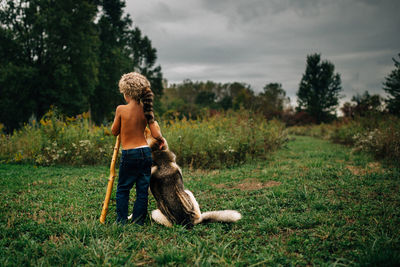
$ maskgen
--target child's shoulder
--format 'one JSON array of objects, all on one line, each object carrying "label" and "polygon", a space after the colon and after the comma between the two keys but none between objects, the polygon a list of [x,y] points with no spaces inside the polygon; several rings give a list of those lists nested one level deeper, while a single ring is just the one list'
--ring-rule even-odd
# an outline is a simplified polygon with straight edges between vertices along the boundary
[{"label": "child's shoulder", "polygon": [[116,112],[114,112],[118,115],[122,115],[120,114],[126,113],[126,105],[118,105],[116,109]]},{"label": "child's shoulder", "polygon": [[125,109],[127,105],[118,105],[116,109],[117,113],[119,111],[121,111]]}]

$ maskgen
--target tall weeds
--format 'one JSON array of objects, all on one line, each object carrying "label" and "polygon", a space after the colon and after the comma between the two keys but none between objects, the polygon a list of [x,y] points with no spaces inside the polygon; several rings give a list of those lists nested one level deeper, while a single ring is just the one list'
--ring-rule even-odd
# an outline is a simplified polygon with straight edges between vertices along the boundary
[{"label": "tall weeds", "polygon": [[[267,157],[269,153],[282,145],[287,140],[284,125],[277,121],[266,122],[262,117],[253,115],[248,112],[220,114],[209,118],[202,118],[195,120],[173,120],[160,122],[163,134],[166,138],[172,151],[177,155],[178,164],[195,168],[216,168],[227,167],[240,164],[250,159]],[[58,164],[81,165],[109,164],[115,139],[110,132],[110,125],[102,126],[96,126],[90,123],[89,116],[85,113],[73,118],[62,116],[55,110],[51,110],[38,122],[32,121],[11,135],[0,134],[0,162],[28,162],[40,165],[51,165]]]},{"label": "tall weeds", "polygon": [[27,162],[42,165],[67,164],[78,165],[104,164],[109,161],[112,150],[114,139],[111,135],[108,127],[103,126],[99,127],[91,124],[87,113],[72,118],[63,116],[57,113],[57,110],[52,109],[38,122],[33,120],[11,135],[2,134],[0,140],[0,159],[4,162]]},{"label": "tall weeds", "polygon": [[168,141],[170,148],[177,156],[178,165],[179,164],[196,168],[213,168],[236,165],[244,162],[249,159],[264,158],[272,151],[276,150],[287,140],[284,125],[277,121],[266,121],[260,116],[254,116],[249,113],[245,112],[241,114],[235,113],[230,113],[197,120],[179,120],[164,122],[162,126],[165,136]]},{"label": "tall weeds", "polygon": [[387,115],[385,116],[377,114],[373,116],[357,118],[352,120],[345,120],[327,125],[324,124],[311,126],[297,126],[289,128],[288,130],[290,134],[305,135],[328,139],[334,142],[352,146],[354,151],[362,151],[370,153],[379,158],[385,158],[395,162],[400,163],[400,119],[396,117]]}]

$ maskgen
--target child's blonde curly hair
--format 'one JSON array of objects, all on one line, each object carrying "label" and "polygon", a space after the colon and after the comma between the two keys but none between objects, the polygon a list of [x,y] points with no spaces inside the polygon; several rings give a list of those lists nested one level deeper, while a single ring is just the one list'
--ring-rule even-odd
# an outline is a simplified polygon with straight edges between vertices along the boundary
[{"label": "child's blonde curly hair", "polygon": [[121,78],[119,82],[119,89],[121,93],[130,97],[138,102],[142,101],[143,105],[143,109],[148,123],[152,123],[154,121],[153,104],[153,98],[154,96],[150,88],[150,83],[146,77],[136,72],[129,72],[131,73],[124,74]]},{"label": "child's blonde curly hair", "polygon": [[126,95],[137,101],[140,101],[143,93],[147,88],[150,88],[150,83],[146,77],[136,72],[129,72],[131,73],[123,74],[119,82],[119,89],[121,93]]}]

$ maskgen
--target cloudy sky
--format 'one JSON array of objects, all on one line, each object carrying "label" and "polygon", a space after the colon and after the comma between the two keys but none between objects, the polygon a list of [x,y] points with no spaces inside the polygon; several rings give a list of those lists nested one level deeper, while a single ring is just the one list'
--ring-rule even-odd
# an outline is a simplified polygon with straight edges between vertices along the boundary
[{"label": "cloudy sky", "polygon": [[158,53],[158,62],[162,67],[164,76],[171,83],[178,83],[186,79],[203,81],[230,82],[236,81],[248,83],[258,93],[266,83],[275,82],[281,83],[294,104],[296,101],[296,92],[305,67],[306,55],[313,53],[321,53],[323,58],[332,62],[342,77],[343,96],[342,102],[365,90],[383,95],[382,84],[384,78],[394,67],[392,60],[400,51],[400,0],[163,0],[128,0],[126,10],[131,16],[134,22],[151,40]]}]

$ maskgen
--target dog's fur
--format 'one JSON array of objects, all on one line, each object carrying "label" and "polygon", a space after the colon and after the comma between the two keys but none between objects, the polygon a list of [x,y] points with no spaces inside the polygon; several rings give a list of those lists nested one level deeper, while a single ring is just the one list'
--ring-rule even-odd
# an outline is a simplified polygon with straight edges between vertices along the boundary
[{"label": "dog's fur", "polygon": [[192,192],[184,189],[182,177],[182,172],[175,160],[176,156],[169,150],[167,142],[165,140],[165,146],[160,150],[159,142],[151,136],[150,131],[146,128],[145,135],[146,139],[152,151],[153,165],[151,172],[150,187],[152,193],[157,202],[157,210],[153,210],[151,216],[157,223],[170,227],[174,224],[184,225],[190,227],[205,221],[213,222],[217,221],[222,222],[235,222],[241,219],[241,215],[238,211],[231,210],[213,211],[201,213],[199,206]]}]

